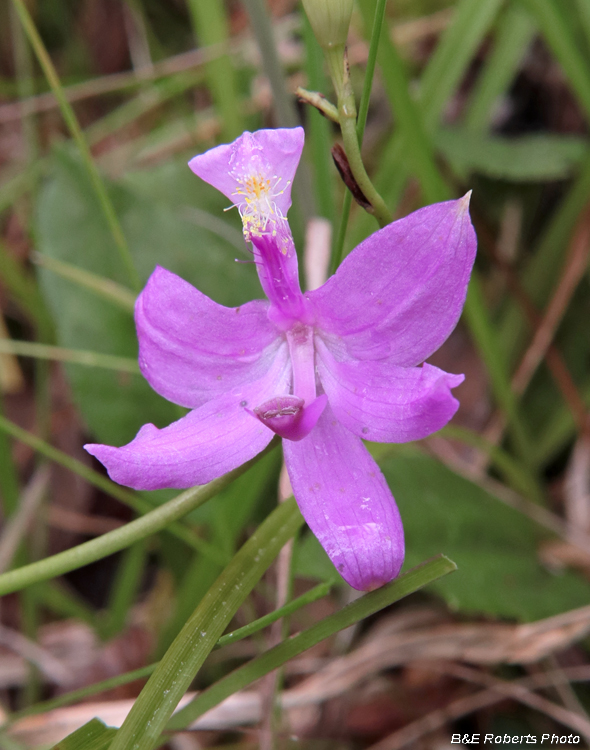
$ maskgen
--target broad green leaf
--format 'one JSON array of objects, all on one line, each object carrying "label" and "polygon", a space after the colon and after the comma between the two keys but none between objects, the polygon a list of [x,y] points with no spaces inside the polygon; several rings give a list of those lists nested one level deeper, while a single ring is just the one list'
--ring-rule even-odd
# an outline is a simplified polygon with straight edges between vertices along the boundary
[{"label": "broad green leaf", "polygon": [[[215,229],[223,226],[223,210],[228,201],[192,175],[186,164],[170,163],[165,168],[143,173],[109,189],[143,283],[158,263],[177,273],[220,304],[236,305],[261,295],[253,264],[235,264],[236,248]],[[39,250],[46,255],[122,284],[128,283],[125,271],[84,170],[74,158],[62,150],[57,157],[53,176],[42,189],[39,202],[37,233]],[[150,421],[161,428],[184,413],[155,394],[140,375],[114,373],[69,366],[68,372],[76,402],[91,432],[101,442],[121,444],[131,440],[141,425]],[[62,346],[136,358],[137,343],[132,317],[123,310],[71,281],[41,269],[40,274],[42,289],[55,320],[58,340]],[[185,212],[192,206],[214,219],[212,231],[186,218]]]},{"label": "broad green leaf", "polygon": [[492,178],[513,181],[535,181],[562,180],[572,175],[588,153],[588,145],[585,139],[572,136],[536,135],[508,138],[497,136],[488,136],[461,128],[441,129],[436,136],[435,141],[437,146],[452,166],[454,171],[465,181],[475,172]]},{"label": "broad green leaf", "polygon": [[[430,588],[443,597],[449,606],[465,613],[483,614],[526,621],[547,617],[587,604],[590,596],[590,585],[572,572],[556,574],[545,569],[537,560],[537,546],[546,534],[529,519],[431,458],[405,451],[403,455],[384,458],[380,465],[396,499],[403,519],[406,539],[406,557],[405,568],[414,566],[418,561],[443,551],[456,562],[459,570],[455,575],[433,583]],[[305,539],[305,566],[299,559],[298,572],[317,571],[315,578],[327,578],[336,574],[313,536]]]},{"label": "broad green leaf", "polygon": [[116,729],[106,727],[104,723],[97,719],[93,719],[55,745],[51,750],[107,750],[117,732]]}]

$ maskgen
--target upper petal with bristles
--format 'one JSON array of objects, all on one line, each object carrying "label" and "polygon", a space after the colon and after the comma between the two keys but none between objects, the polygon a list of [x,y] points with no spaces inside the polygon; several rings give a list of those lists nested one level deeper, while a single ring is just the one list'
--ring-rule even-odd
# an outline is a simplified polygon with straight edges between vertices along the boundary
[{"label": "upper petal with bristles", "polygon": [[253,133],[247,131],[233,143],[216,147],[191,159],[188,165],[193,172],[224,194],[237,206],[246,201],[248,197],[256,199],[258,194],[267,190],[268,199],[273,202],[282,216],[286,216],[291,203],[291,186],[302,152],[304,141],[304,132],[301,127],[260,130]]}]

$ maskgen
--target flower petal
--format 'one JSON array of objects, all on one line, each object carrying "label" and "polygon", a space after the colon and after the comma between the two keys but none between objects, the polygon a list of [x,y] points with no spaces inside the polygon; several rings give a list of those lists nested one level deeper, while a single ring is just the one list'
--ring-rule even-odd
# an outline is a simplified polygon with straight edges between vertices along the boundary
[{"label": "flower petal", "polygon": [[267,374],[258,381],[247,383],[215,398],[162,430],[151,424],[144,425],[132,442],[120,448],[94,444],[84,446],[87,451],[98,458],[106,467],[111,478],[118,483],[140,490],[171,488],[181,489],[206,483],[237,467],[263,450],[273,437],[273,432],[247,411],[245,407],[254,406],[270,393],[287,393],[291,376],[287,346],[285,342],[280,348]]},{"label": "flower petal", "polygon": [[429,364],[408,368],[392,365],[388,360],[366,361],[353,360],[338,361],[323,341],[316,335],[317,369],[321,382],[336,417],[344,426],[363,439],[380,442],[393,442],[397,443],[421,439],[443,427],[457,411],[459,403],[449,391],[464,381],[464,376],[449,374]]},{"label": "flower petal", "polygon": [[424,361],[445,341],[457,323],[463,306],[476,248],[476,238],[468,213],[469,194],[462,199],[427,206],[371,235],[346,258],[334,276],[318,289],[306,294],[316,309],[318,326],[324,331],[342,337],[350,356],[359,359],[380,359],[388,357],[394,365],[413,366]]},{"label": "flower petal", "polygon": [[403,563],[404,553],[403,527],[397,506],[380,470],[360,440],[338,422],[328,405],[313,431],[300,442],[283,441],[285,461],[294,493],[303,516],[342,576],[350,585],[359,590],[372,590],[397,577]]},{"label": "flower petal", "polygon": [[253,176],[271,181],[272,199],[281,214],[285,217],[291,204],[291,186],[302,152],[304,141],[304,132],[302,127],[259,130],[254,133],[246,132],[231,144],[221,145],[195,157],[189,161],[189,166],[194,173],[226,195],[234,204],[239,205],[239,201],[236,197],[237,191],[241,189],[244,181]]},{"label": "flower petal", "polygon": [[183,279],[158,266],[151,276],[136,303],[135,316],[139,342],[139,363],[143,374],[154,389],[167,399],[186,407],[195,408],[242,383],[259,379],[268,369],[281,343],[277,330],[268,319],[268,303],[261,301],[249,302],[237,308],[226,308],[214,302]]}]

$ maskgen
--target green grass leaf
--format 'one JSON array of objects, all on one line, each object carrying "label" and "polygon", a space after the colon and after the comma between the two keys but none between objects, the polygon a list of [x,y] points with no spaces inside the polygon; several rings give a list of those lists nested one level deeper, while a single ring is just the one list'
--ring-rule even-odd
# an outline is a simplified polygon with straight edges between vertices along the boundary
[{"label": "green grass leaf", "polygon": [[279,644],[223,678],[202,693],[174,716],[168,727],[178,729],[186,726],[230,695],[243,688],[332,635],[368,617],[382,609],[453,571],[457,568],[454,562],[442,554],[434,559],[421,564],[388,584],[372,592],[365,594],[347,606]]},{"label": "green grass leaf", "polygon": [[203,598],[163,658],[139,696],[111,746],[111,750],[152,750],[179,701],[233,616],[286,542],[297,532],[303,522],[295,501],[292,497],[277,507],[242,547]]},{"label": "green grass leaf", "polygon": [[97,719],[93,719],[53,746],[52,750],[107,750],[118,730],[111,728],[107,728],[104,723]]}]

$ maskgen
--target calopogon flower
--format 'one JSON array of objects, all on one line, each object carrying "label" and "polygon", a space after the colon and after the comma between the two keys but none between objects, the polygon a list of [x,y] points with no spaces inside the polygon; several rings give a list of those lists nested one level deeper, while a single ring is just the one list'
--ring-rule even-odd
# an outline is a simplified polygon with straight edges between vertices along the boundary
[{"label": "calopogon flower", "polygon": [[372,590],[397,576],[404,558],[403,527],[396,504],[384,477],[362,441],[404,442],[423,438],[444,426],[459,407],[450,391],[465,379],[423,362],[447,339],[461,315],[477,242],[468,213],[468,197],[426,207],[374,233],[347,256],[335,274],[320,288],[303,294],[299,284],[297,258],[286,215],[291,203],[291,185],[304,143],[302,128],[246,132],[231,145],[222,145],[192,159],[189,165],[197,175],[224,193],[241,213],[245,238],[249,242],[267,300],[252,301],[233,309],[221,306],[171,272],[157,266],[137,300],[135,310],[141,372],[160,395],[192,411],[166,428],[144,425],[132,442],[120,448],[87,444],[86,449],[106,466],[113,480],[136,489],[185,488],[206,483],[247,462],[266,447],[275,433],[283,438],[284,457],[294,494],[305,520],[345,580],[356,589]]}]

